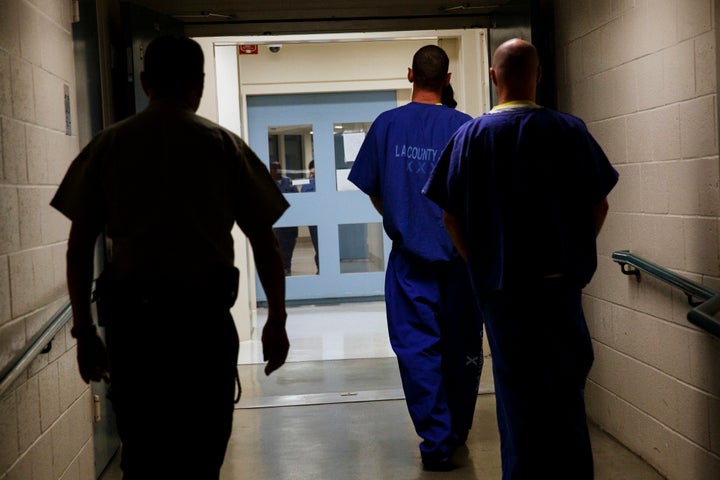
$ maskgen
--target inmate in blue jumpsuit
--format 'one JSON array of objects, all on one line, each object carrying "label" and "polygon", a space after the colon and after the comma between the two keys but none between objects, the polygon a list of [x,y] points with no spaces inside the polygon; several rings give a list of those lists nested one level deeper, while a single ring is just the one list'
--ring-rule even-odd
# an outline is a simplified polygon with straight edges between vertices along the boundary
[{"label": "inmate in blue jumpsuit", "polygon": [[466,438],[472,422],[482,364],[482,322],[472,295],[466,266],[455,250],[442,222],[442,210],[422,195],[421,191],[443,148],[454,131],[472,117],[442,105],[412,103],[381,114],[372,124],[348,178],[368,195],[382,199],[384,228],[393,243],[386,274],[385,292],[390,341],[398,360],[406,400],[415,429],[422,439],[420,450],[424,462],[446,460]]},{"label": "inmate in blue jumpsuit", "polygon": [[557,478],[579,480],[593,478],[593,463],[584,404],[584,385],[594,357],[581,303],[581,290],[590,280],[597,266],[593,207],[601,203],[617,182],[618,174],[579,118],[528,104],[497,109],[464,125],[450,141],[424,191],[427,196],[463,222],[471,275],[484,320],[492,355],[501,443],[503,479]]}]

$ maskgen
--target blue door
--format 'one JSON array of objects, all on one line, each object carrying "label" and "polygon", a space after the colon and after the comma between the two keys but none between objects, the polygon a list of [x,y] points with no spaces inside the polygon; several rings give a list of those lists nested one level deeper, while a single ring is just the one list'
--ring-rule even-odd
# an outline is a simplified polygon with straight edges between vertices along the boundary
[{"label": "blue door", "polygon": [[[379,113],[397,106],[395,91],[248,96],[248,116],[249,145],[268,166],[291,206],[274,227],[283,252],[286,274],[287,300],[299,300],[378,296],[384,294],[384,273],[391,244],[382,228],[382,219],[372,206],[368,197],[346,179],[367,129]],[[267,300],[258,281],[258,302]]]}]

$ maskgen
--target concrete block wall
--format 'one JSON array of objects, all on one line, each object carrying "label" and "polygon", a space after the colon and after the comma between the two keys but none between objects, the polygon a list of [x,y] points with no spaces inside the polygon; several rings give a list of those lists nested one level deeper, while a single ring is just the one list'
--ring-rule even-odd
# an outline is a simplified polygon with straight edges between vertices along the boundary
[{"label": "concrete block wall", "polygon": [[583,118],[621,175],[619,184],[609,197],[611,211],[599,240],[599,268],[591,284],[585,290],[584,302],[597,356],[586,392],[590,418],[650,463],[668,479],[720,479],[720,341],[691,325],[685,317],[690,308],[684,293],[646,275],[638,282],[624,275],[610,257],[614,250],[626,249],[715,290],[720,290],[720,180],[718,150],[717,48],[718,44],[717,12],[719,2],[711,0],[557,0],[555,6],[559,108]]},{"label": "concrete block wall", "polygon": [[[75,81],[72,36],[72,0],[0,0],[0,366],[5,367],[11,359],[66,301],[65,254],[69,223],[48,205],[78,146],[75,111]],[[92,438],[91,391],[78,375],[75,357],[76,344],[65,328],[57,335],[48,354],[40,355],[31,366],[0,399],[0,480],[69,479],[95,479]],[[71,131],[66,132],[65,89],[70,93]]]}]

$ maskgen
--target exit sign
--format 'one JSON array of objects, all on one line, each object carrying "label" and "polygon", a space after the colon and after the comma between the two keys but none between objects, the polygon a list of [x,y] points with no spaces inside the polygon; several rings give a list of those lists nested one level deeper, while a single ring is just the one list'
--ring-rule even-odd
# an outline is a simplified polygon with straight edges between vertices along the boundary
[{"label": "exit sign", "polygon": [[238,53],[242,55],[245,54],[258,54],[258,45],[256,44],[242,44],[238,46]]}]

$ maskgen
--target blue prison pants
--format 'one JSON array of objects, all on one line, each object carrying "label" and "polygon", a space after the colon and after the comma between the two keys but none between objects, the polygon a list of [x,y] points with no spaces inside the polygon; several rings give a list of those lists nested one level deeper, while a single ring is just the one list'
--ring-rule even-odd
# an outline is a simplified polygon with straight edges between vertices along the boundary
[{"label": "blue prison pants", "polygon": [[425,262],[395,248],[391,252],[386,275],[385,291],[389,336],[392,347],[398,359],[402,383],[410,415],[416,431],[421,438],[420,449],[424,461],[448,459],[458,446],[464,443],[472,424],[483,362],[482,339],[482,321],[472,291],[464,261],[457,255],[447,262]]},{"label": "blue prison pants", "polygon": [[500,432],[503,480],[515,480],[545,478],[581,480],[593,479],[593,462],[584,401],[584,389],[587,376],[593,361],[593,351],[581,304],[581,289],[567,285],[563,279],[544,279],[517,289],[510,289],[481,295],[479,300],[492,357],[498,422]]}]

